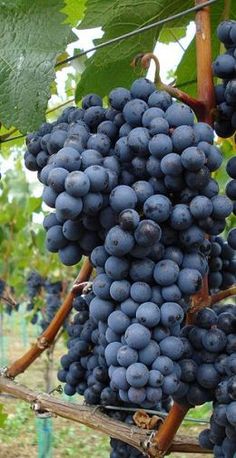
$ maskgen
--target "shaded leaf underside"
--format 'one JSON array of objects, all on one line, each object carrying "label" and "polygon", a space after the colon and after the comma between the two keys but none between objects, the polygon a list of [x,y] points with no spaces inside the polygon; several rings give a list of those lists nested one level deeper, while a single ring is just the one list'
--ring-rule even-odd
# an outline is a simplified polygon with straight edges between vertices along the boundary
[{"label": "shaded leaf underside", "polygon": [[[76,93],[76,100],[79,101],[83,95],[89,92],[96,92],[102,96],[106,95],[115,86],[123,86],[128,87],[137,75],[129,64],[138,53],[153,51],[155,45],[162,27],[155,27],[155,28],[99,50],[87,61],[87,66],[78,85]],[[102,43],[113,38],[157,21],[184,10],[192,5],[190,0],[186,0],[182,2],[178,0],[152,0],[145,1],[135,0],[131,2],[127,0],[103,0],[99,1],[93,0],[88,0],[85,15],[80,25],[80,29],[99,26],[103,28],[104,32],[102,39],[96,41],[96,43]],[[181,37],[185,31],[184,27],[186,26],[190,18],[182,17],[182,29],[177,32],[178,37]],[[172,21],[169,27],[180,27],[178,22]],[[165,35],[163,31],[163,39],[168,42],[167,33],[167,28],[165,28]]]}]

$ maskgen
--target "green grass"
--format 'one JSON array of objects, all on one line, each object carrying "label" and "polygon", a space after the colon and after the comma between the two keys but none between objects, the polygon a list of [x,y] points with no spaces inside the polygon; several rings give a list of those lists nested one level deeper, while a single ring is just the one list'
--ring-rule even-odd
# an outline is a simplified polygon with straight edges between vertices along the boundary
[{"label": "green grass", "polygon": [[[110,449],[109,444],[109,439],[97,433],[82,425],[80,425],[79,430],[79,437],[78,434],[78,429],[72,426],[66,427],[59,431],[54,433],[54,437],[53,442],[55,448],[59,449],[64,448],[64,456],[69,457],[76,457],[79,449],[79,457],[84,458],[92,457],[95,458],[108,458]],[[65,446],[66,443],[70,443],[71,440],[71,445]]]},{"label": "green grass", "polygon": [[[49,458],[49,456],[61,457],[73,457],[86,458],[90,457],[97,458],[107,458],[109,455],[109,438],[97,433],[82,425],[75,424],[66,420],[59,418],[52,418],[52,454],[44,455],[43,458]],[[28,456],[32,456],[36,457],[38,453],[38,434],[42,431],[43,425],[39,424],[45,420],[36,418],[28,405],[21,401],[16,402],[8,398],[7,402],[10,412],[6,421],[4,428],[0,429],[0,457],[3,444],[7,449],[9,458],[11,457],[11,450],[16,447],[20,447],[21,441],[24,441],[24,446],[28,451]],[[46,436],[40,435],[40,441],[46,441]],[[21,456],[19,449],[19,458]]]},{"label": "green grass", "polygon": [[196,423],[189,421],[186,420],[184,423],[185,426],[190,426],[195,424],[196,425],[198,420],[199,424],[200,422],[200,420],[209,421],[212,409],[211,407],[211,403],[209,402],[205,404],[201,406],[200,406],[190,409],[187,415],[187,418],[192,418],[196,420]]}]

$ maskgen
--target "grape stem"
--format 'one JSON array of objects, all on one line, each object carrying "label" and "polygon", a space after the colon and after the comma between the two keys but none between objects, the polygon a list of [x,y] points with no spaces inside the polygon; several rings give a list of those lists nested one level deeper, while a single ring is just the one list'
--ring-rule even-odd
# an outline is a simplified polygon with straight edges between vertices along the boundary
[{"label": "grape stem", "polygon": [[152,60],[155,64],[155,79],[154,81],[156,85],[157,89],[166,91],[168,93],[173,97],[177,99],[191,107],[195,113],[198,119],[199,118],[203,117],[205,109],[203,102],[190,96],[186,93],[177,88],[172,85],[168,85],[162,82],[160,75],[160,63],[158,58],[155,54],[151,53],[144,54],[140,54],[136,56],[132,63],[133,66],[136,66],[139,61],[143,68],[148,69]]},{"label": "grape stem", "polygon": [[[147,444],[151,441],[152,435],[156,431],[139,428],[133,425],[129,425],[113,419],[102,412],[102,406],[87,406],[72,402],[67,402],[55,396],[48,394],[34,391],[27,387],[17,383],[4,375],[3,371],[0,375],[0,392],[7,393],[30,404],[34,412],[38,415],[48,414],[50,416],[57,416],[71,420],[78,423],[83,424],[102,433],[124,442],[136,448],[141,452],[148,454]],[[196,453],[209,453],[209,450],[201,449],[196,438],[187,438],[180,435],[175,438],[170,449],[171,452]]]},{"label": "grape stem", "polygon": [[196,313],[202,308],[203,308],[207,307],[211,305],[211,296],[209,295],[208,280],[208,275],[206,275],[203,279],[202,287],[200,291],[196,294],[192,296],[192,301],[191,306],[187,314],[186,323],[187,324],[193,324],[195,317]]},{"label": "grape stem", "polygon": [[236,285],[233,285],[233,286],[225,290],[220,291],[217,293],[211,296],[210,295],[210,300],[209,305],[212,305],[223,300],[228,297],[236,296]]},{"label": "grape stem", "polygon": [[85,288],[92,272],[92,266],[88,258],[85,258],[81,269],[78,276],[75,281],[71,290],[67,295],[63,303],[60,307],[52,320],[49,325],[46,329],[37,339],[37,340],[29,350],[21,357],[17,360],[7,369],[6,374],[8,377],[13,378],[27,369],[41,354],[45,350],[52,345],[57,334],[71,310],[74,297]]},{"label": "grape stem", "polygon": [[[227,298],[227,297],[231,297],[236,296],[236,285],[234,285],[227,289],[220,291],[219,292],[212,295],[206,295],[207,289],[203,287],[200,292],[196,295],[192,297],[192,305],[190,310],[188,314],[188,317],[187,324],[191,324],[194,320],[194,315],[202,308],[211,306],[218,302],[219,302]],[[205,278],[206,278],[207,281],[207,275]]]},{"label": "grape stem", "polygon": [[0,295],[0,299],[7,303],[8,304],[13,308],[16,308],[17,304],[17,302],[12,298],[8,296],[8,297]]},{"label": "grape stem", "polygon": [[152,444],[149,450],[150,457],[162,457],[166,455],[166,452],[169,452],[175,436],[190,407],[191,406],[185,405],[181,406],[175,402],[172,407],[168,415],[165,420],[161,425],[157,432],[155,433]]}]

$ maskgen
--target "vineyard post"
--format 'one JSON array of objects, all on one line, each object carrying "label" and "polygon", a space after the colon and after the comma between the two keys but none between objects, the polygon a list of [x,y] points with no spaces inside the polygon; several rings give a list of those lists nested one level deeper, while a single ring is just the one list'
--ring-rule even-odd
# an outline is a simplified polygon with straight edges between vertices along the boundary
[{"label": "vineyard post", "polygon": [[[211,27],[210,20],[210,7],[205,7],[196,13],[195,21],[196,27],[197,82],[198,90],[198,102],[202,102],[204,108],[198,118],[198,121],[206,122],[211,125],[213,124],[213,114],[215,106],[214,85],[212,71]],[[150,452],[150,456],[156,456],[163,457],[168,451],[175,436],[182,422],[190,407],[189,405],[180,405],[175,402],[166,419],[160,427],[153,438],[152,445]],[[205,277],[201,291],[193,297],[192,304],[197,311],[198,305],[202,308],[205,299],[205,306],[208,305],[209,297],[208,284],[207,277]],[[205,2],[202,0],[196,0],[196,6]],[[194,314],[190,314],[191,320],[194,318]]]}]

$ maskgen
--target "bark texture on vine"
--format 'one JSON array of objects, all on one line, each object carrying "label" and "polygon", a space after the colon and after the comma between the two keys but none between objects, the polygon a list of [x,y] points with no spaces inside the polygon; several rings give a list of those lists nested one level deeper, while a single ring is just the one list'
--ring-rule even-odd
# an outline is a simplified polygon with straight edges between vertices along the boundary
[{"label": "bark texture on vine", "polygon": [[[82,405],[77,403],[67,402],[57,397],[43,393],[34,391],[10,379],[2,374],[0,377],[0,392],[7,393],[30,404],[32,409],[36,414],[43,417],[47,414],[61,417],[83,424],[95,430],[127,443],[150,456],[149,452],[152,448],[152,437],[154,431],[129,425],[113,419],[104,413],[102,406],[90,406]],[[173,442],[169,451],[199,453],[209,453],[209,451],[200,448],[195,438],[187,439],[183,436],[178,436]]]}]

